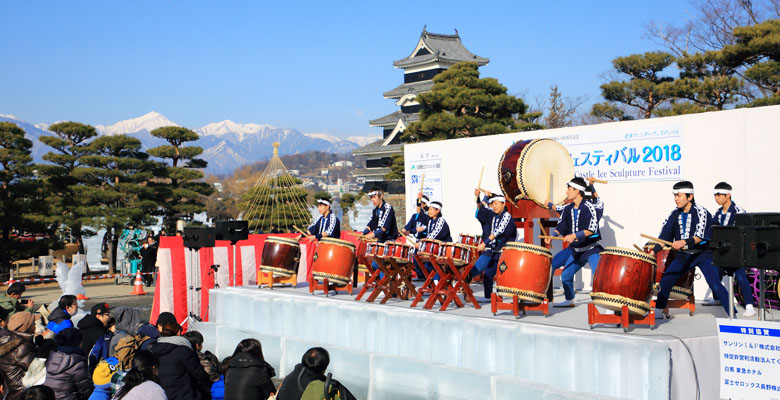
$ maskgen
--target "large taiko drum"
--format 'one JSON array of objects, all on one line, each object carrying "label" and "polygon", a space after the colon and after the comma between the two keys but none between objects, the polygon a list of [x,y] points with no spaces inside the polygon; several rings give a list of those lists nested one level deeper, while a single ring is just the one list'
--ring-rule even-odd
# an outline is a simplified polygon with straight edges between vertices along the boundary
[{"label": "large taiko drum", "polygon": [[353,268],[355,261],[355,254],[356,248],[354,244],[348,241],[327,237],[323,237],[317,245],[316,256],[317,257],[312,266],[312,275],[314,279],[320,281],[328,279],[330,283],[334,283],[340,285],[345,285],[351,280]]},{"label": "large taiko drum", "polygon": [[500,160],[498,173],[500,186],[508,201],[517,200],[523,198],[531,200],[542,207],[547,208],[546,200],[556,204],[566,200],[565,184],[574,177],[574,166],[573,161],[567,149],[562,145],[551,139],[536,139],[518,142],[507,149]]},{"label": "large taiko drum", "polygon": [[[683,300],[688,300],[693,294],[693,285],[695,277],[695,268],[691,268],[688,272],[680,277],[680,278],[672,288],[668,299]],[[672,263],[677,253],[668,249],[663,249],[656,253],[657,270],[656,270],[653,294],[657,295],[657,294],[660,289],[660,281],[666,268]]]},{"label": "large taiko drum", "polygon": [[297,268],[300,256],[300,247],[297,240],[291,238],[275,236],[268,236],[264,243],[260,268],[264,273],[272,273],[272,277],[289,277],[296,273]]},{"label": "large taiko drum", "polygon": [[438,257],[440,254],[442,246],[444,242],[434,239],[430,239],[427,238],[419,240],[420,246],[417,253],[421,255],[420,256],[429,258],[432,257]]},{"label": "large taiko drum", "polygon": [[459,241],[460,243],[472,246],[476,246],[480,243],[481,237],[480,235],[460,234],[460,239]]},{"label": "large taiko drum", "polygon": [[454,266],[462,266],[468,263],[470,258],[470,254],[471,248],[466,246],[461,243],[456,243],[448,242],[443,244],[440,251],[440,257],[448,259],[452,259]]},{"label": "large taiko drum", "polygon": [[551,264],[552,254],[548,248],[520,242],[508,242],[503,248],[498,264],[498,269],[496,275],[496,292],[498,296],[510,298],[516,294],[520,300],[533,303],[540,303],[544,300],[551,278]]},{"label": "large taiko drum", "polygon": [[652,287],[654,282],[656,269],[656,260],[645,253],[618,247],[607,247],[601,253],[593,283],[593,290],[590,294],[594,304],[615,311],[622,311],[622,306],[628,306],[629,313],[643,315],[650,311],[650,301],[652,297]]},{"label": "large taiko drum", "polygon": [[385,258],[391,258],[397,262],[395,263],[408,263],[410,256],[410,251],[413,247],[410,244],[398,242],[385,242],[386,249]]}]

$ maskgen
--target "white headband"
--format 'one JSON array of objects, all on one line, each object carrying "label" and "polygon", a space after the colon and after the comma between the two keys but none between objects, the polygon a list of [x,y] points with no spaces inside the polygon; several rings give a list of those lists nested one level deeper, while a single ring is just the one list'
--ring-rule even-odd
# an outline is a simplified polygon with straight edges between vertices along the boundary
[{"label": "white headband", "polygon": [[568,182],[567,185],[573,188],[580,190],[584,192],[586,191],[586,188],[576,183],[572,182]]},{"label": "white headband", "polygon": [[422,203],[429,204],[429,200],[423,197],[422,196],[421,201]]},{"label": "white headband", "polygon": [[323,199],[318,199],[317,202],[318,204],[322,204],[326,205],[331,206],[331,202],[327,200]]},{"label": "white headband", "polygon": [[682,188],[680,189],[675,189],[673,190],[673,194],[683,193],[686,194],[693,194],[694,192],[692,188]]},{"label": "white headband", "polygon": [[443,207],[436,202],[431,202],[430,204],[429,202],[429,207],[430,207],[441,210],[441,207]]},{"label": "white headband", "polygon": [[718,194],[730,194],[731,192],[731,190],[727,189],[715,189],[713,192],[713,194],[717,195]]},{"label": "white headband", "polygon": [[381,194],[377,191],[372,191],[367,194],[369,195],[367,196],[372,197],[376,195],[378,195]]},{"label": "white headband", "polygon": [[498,201],[504,202],[506,201],[505,197],[501,196],[495,196],[489,200],[491,201],[489,202]]}]

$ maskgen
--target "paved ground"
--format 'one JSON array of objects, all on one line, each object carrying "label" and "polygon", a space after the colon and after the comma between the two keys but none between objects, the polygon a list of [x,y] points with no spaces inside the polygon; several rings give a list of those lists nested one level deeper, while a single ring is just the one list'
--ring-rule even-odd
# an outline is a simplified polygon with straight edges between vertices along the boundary
[{"label": "paved ground", "polygon": [[[153,300],[154,287],[144,287],[144,291],[149,294],[142,296],[129,295],[132,290],[132,285],[116,285],[113,280],[98,280],[86,282],[84,286],[89,300],[86,300],[84,310],[87,311],[95,304],[99,302],[106,302],[112,307],[122,306],[137,307],[151,311]],[[56,283],[52,283],[33,286],[29,286],[25,292],[23,298],[29,298],[36,302],[36,309],[41,304],[48,304],[60,297],[62,292]]]}]

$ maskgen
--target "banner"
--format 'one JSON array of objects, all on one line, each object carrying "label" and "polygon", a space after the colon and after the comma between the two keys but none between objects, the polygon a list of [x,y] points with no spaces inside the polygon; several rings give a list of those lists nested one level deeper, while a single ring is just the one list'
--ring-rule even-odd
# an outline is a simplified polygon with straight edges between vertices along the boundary
[{"label": "banner", "polygon": [[717,318],[720,356],[720,397],[735,399],[780,399],[780,323],[774,322],[747,320],[733,320]]},{"label": "banner", "polygon": [[615,182],[673,180],[683,180],[683,142],[681,129],[676,126],[661,126],[661,127],[638,130],[618,130],[598,132],[591,132],[584,136],[576,133],[549,137],[565,146],[570,153],[574,164],[576,176],[593,177]]},{"label": "banner", "polygon": [[422,187],[423,194],[429,197],[431,201],[437,200],[442,201],[442,158],[439,152],[408,152],[405,154],[407,167],[410,173],[406,182],[406,193],[411,195],[407,196],[411,203],[406,205],[408,209],[414,210],[416,206],[416,196]]}]

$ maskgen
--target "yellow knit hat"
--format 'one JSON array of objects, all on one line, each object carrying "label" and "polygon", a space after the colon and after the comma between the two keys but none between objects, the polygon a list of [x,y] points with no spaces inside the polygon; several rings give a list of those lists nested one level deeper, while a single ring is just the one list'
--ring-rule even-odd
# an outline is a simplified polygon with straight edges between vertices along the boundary
[{"label": "yellow knit hat", "polygon": [[111,381],[112,376],[118,368],[118,361],[115,357],[111,357],[107,359],[100,361],[93,373],[93,381],[95,385],[99,386],[109,384]]}]

